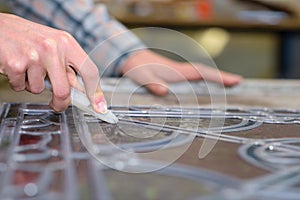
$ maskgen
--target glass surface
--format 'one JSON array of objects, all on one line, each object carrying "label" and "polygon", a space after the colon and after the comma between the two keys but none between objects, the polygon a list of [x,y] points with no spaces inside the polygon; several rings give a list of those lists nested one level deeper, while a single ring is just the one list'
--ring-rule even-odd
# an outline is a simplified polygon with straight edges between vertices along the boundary
[{"label": "glass surface", "polygon": [[[122,124],[122,122],[121,121],[118,125],[114,125],[105,123],[98,124],[100,123],[88,123],[88,127],[91,134],[93,138],[93,142],[96,144],[107,144],[107,139],[110,143],[117,144],[132,143],[141,142],[145,142],[155,140],[159,140],[169,136],[173,133],[171,132],[164,131],[160,131],[153,129],[152,129],[145,127],[134,126],[131,124]],[[101,131],[99,129],[100,127]]]},{"label": "glass surface", "polygon": [[162,199],[183,200],[181,199],[191,200],[195,198],[207,195],[212,193],[213,189],[211,186],[200,183],[186,178],[182,178],[174,176],[170,176],[159,174],[152,173],[142,174],[131,174],[108,170],[105,173],[109,188],[112,193],[115,200],[133,199],[150,200]]},{"label": "glass surface", "polygon": [[[190,130],[209,127],[211,118],[207,117],[194,119],[190,117],[152,117],[145,115],[136,117],[128,116],[121,119],[119,124],[111,125],[95,119],[79,111],[76,121],[72,108],[56,115],[47,105],[31,104],[5,104],[0,115],[1,119],[0,130],[0,199],[46,199],[110,199],[114,200],[123,199],[197,199],[209,195],[215,195],[231,186],[237,187],[236,183],[229,178],[213,172],[208,173],[198,166],[197,170],[181,166],[173,169],[174,165],[153,173],[141,174],[135,174],[125,173],[108,169],[99,163],[87,152],[78,135],[78,127],[92,136],[92,142],[97,145],[102,146],[109,142],[120,145],[139,144],[139,147],[149,147],[158,146],[178,134],[175,129]],[[274,140],[243,138],[240,154],[244,153],[243,158],[252,165],[267,168],[275,178],[272,184],[277,188],[283,186],[282,194],[287,196],[292,195],[292,189],[299,190],[300,176],[295,169],[299,166],[299,157],[300,145],[299,138],[282,139]],[[235,117],[229,116],[225,117],[225,127],[231,127],[231,131],[239,130],[247,126],[251,126],[257,122],[249,120],[245,115],[246,111],[242,111]],[[267,195],[273,194],[272,188],[263,187],[262,183],[269,183],[272,177],[266,177],[265,182],[260,180],[265,177],[259,177],[258,181],[252,180],[241,184],[245,188],[257,187],[256,195],[264,191],[260,188],[266,188]],[[268,113],[263,116],[265,120],[274,119],[273,110],[261,110],[255,109],[255,113]],[[137,114],[144,114],[143,109],[138,107],[127,109],[121,106],[119,112],[133,111]],[[140,158],[135,158],[142,168],[148,165],[155,165],[154,161],[144,160]],[[295,119],[299,119],[299,112],[279,111],[279,115],[285,117],[293,114]],[[237,142],[236,138],[225,133],[218,139],[226,141]],[[114,162],[115,157],[120,155],[108,154],[107,158]],[[283,175],[275,172],[283,168],[287,174]],[[211,115],[218,122],[224,120],[219,116]],[[179,110],[174,109],[163,109],[170,112],[180,113]],[[178,145],[186,138],[178,137]],[[231,112],[239,113],[239,109],[232,109]],[[243,194],[242,190],[237,190],[237,194]],[[191,163],[197,158],[189,158]],[[124,160],[133,161],[126,156]],[[297,121],[293,121],[294,125],[299,125]],[[235,151],[227,155],[236,155]],[[116,164],[128,165],[125,162]],[[224,151],[232,151],[232,149],[224,149]],[[209,115],[209,110],[205,110],[206,114]],[[283,177],[275,179],[278,175]],[[157,114],[161,109],[156,109]],[[194,111],[191,107],[188,111]],[[224,165],[228,165],[224,159]]]}]

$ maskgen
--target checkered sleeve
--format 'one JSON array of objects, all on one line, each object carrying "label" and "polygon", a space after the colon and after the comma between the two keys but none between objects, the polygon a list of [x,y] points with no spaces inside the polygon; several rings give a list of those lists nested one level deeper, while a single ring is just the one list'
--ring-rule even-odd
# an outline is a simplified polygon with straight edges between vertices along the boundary
[{"label": "checkered sleeve", "polygon": [[93,0],[8,0],[0,0],[2,2],[8,5],[15,14],[33,21],[39,23],[59,29],[67,31],[73,35],[80,44],[95,62],[98,66],[101,75],[108,76],[119,76],[119,68],[129,55],[133,51],[145,48],[144,44],[130,31],[112,17],[109,14],[105,5],[103,4],[94,4]]}]

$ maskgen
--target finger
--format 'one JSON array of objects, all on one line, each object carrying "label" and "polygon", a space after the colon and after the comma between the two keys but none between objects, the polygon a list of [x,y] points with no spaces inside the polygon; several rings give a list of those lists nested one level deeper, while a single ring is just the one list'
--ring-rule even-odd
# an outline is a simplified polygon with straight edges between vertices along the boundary
[{"label": "finger", "polygon": [[155,82],[145,84],[145,87],[152,93],[159,96],[163,96],[167,94],[168,94],[169,89],[167,83],[164,82],[160,80],[152,80]]},{"label": "finger", "polygon": [[225,72],[219,70],[212,67],[210,67],[200,64],[196,64],[198,72],[203,79],[207,81],[210,81],[223,84],[226,86],[231,86],[237,84],[241,81],[241,76]]},{"label": "finger", "polygon": [[65,110],[68,106],[70,102],[70,87],[68,79],[66,72],[66,68],[64,62],[64,60],[59,57],[61,54],[57,51],[57,47],[55,42],[53,41],[47,41],[46,43],[47,47],[46,50],[46,55],[44,59],[44,66],[45,66],[47,70],[47,74],[50,80],[52,87],[52,100],[50,104],[51,107],[56,111],[61,111]]},{"label": "finger", "polygon": [[21,91],[25,90],[25,78],[26,76],[24,72],[23,74],[13,75],[14,76],[8,75],[9,82],[12,89],[16,91]]},{"label": "finger", "polygon": [[79,71],[81,75],[84,85],[86,93],[95,110],[98,112],[102,113],[106,113],[107,111],[107,103],[105,99],[104,95],[100,86],[100,81],[99,72],[97,67],[88,56],[86,59]]},{"label": "finger", "polygon": [[130,78],[134,81],[140,85],[145,87],[151,92],[154,94],[161,96],[165,95],[167,94],[169,90],[168,85],[164,80],[150,70],[152,69],[146,65],[142,66],[133,68],[122,75]]},{"label": "finger", "polygon": [[27,73],[27,90],[35,94],[39,94],[40,93],[44,90],[45,86],[44,80],[46,75],[46,73],[44,70],[44,68],[36,66],[32,66],[28,68]]},{"label": "finger", "polygon": [[26,74],[26,67],[27,65],[25,61],[22,56],[18,57],[16,57],[12,56],[11,58],[10,56],[10,60],[7,64],[6,71],[4,72],[7,76],[9,80],[10,85],[14,91],[21,91],[25,90]]},{"label": "finger", "polygon": [[77,78],[76,72],[73,70],[75,70],[74,68],[69,66],[70,67],[65,68],[67,69],[67,76],[71,87],[72,87],[83,93],[85,93],[85,91],[81,84],[80,83]]},{"label": "finger", "polygon": [[243,78],[241,76],[234,74],[222,71],[221,70],[221,75],[223,78],[223,84],[226,86],[233,86],[239,84],[242,80]]},{"label": "finger", "polygon": [[167,94],[169,90],[168,84],[161,78],[153,73],[149,73],[148,75],[143,77],[142,81],[140,81],[140,84],[143,85],[152,93],[159,96],[163,96]]},{"label": "finger", "polygon": [[100,86],[100,78],[98,69],[94,62],[93,62],[78,44],[75,40],[72,39],[72,45],[69,46],[69,48],[72,47],[72,49],[66,52],[67,62],[67,64],[73,66],[74,69],[79,73],[82,78],[84,85],[87,97],[88,97],[91,103],[91,104],[96,112],[105,113],[107,112],[107,104]]}]

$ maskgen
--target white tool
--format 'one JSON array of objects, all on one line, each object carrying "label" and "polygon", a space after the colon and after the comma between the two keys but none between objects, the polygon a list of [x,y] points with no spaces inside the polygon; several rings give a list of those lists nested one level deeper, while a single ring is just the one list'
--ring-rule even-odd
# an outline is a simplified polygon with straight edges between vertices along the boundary
[{"label": "white tool", "polygon": [[[97,118],[109,123],[114,124],[115,124],[118,122],[118,118],[109,110],[104,114],[99,113],[95,112],[90,103],[90,102],[85,93],[83,93],[74,88],[71,88],[71,103],[78,108],[96,117]],[[48,89],[52,89],[51,83],[47,80],[46,79],[45,84],[46,88]]]}]

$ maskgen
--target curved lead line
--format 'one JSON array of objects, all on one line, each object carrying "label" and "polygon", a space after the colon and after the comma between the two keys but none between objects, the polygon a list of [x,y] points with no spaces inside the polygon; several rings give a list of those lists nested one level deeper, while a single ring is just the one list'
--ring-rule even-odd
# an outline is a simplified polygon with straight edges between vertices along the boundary
[{"label": "curved lead line", "polygon": [[168,115],[174,116],[191,117],[189,116],[197,117],[201,116],[202,117],[216,117],[220,116],[221,117],[225,115],[229,117],[235,117],[237,116],[242,117],[246,116],[248,117],[253,116],[253,114],[241,115],[233,114],[229,114],[225,112],[219,113],[221,112],[216,113],[212,112],[205,112],[199,111],[201,112],[185,111],[180,111],[176,112],[172,111],[166,111],[140,110],[125,110],[127,111],[121,110],[113,110],[115,109],[111,110],[116,114],[132,116],[139,115],[144,115],[146,114],[150,116],[156,116],[165,115],[170,116]]},{"label": "curved lead line", "polygon": [[265,149],[259,148],[254,150],[255,155],[257,155],[260,160],[260,162],[268,163],[269,165],[273,165],[277,168],[281,168],[286,167],[293,165],[298,165],[300,164],[300,160],[299,155],[297,157],[299,158],[289,157],[283,157],[276,155],[271,154],[266,152]]},{"label": "curved lead line", "polygon": [[284,142],[283,142],[281,146],[280,144],[280,147],[284,147],[284,149],[289,151],[290,152],[294,152],[298,153],[299,157],[300,156],[299,151],[300,153],[300,146],[291,145],[287,144]]},{"label": "curved lead line", "polygon": [[231,142],[238,143],[246,143],[251,140],[247,138],[243,138],[235,136],[226,135],[219,133],[207,131],[203,132],[195,130],[186,129],[178,127],[176,127],[168,125],[163,125],[155,123],[147,122],[143,122],[135,120],[131,120],[120,118],[119,120],[122,122],[133,123],[131,124],[139,125],[144,127],[146,126],[151,127],[155,127],[165,131],[177,131],[178,133],[187,134],[191,134],[202,137],[207,138],[214,139],[218,139]]},{"label": "curved lead line", "polygon": [[[168,130],[164,129],[164,130],[160,127],[135,124],[131,122],[124,122],[120,121],[117,125],[112,125],[115,126],[130,125],[136,128],[143,128],[148,129],[154,131],[162,131],[164,132],[160,132],[162,136],[163,134],[167,137],[159,138],[155,138],[154,140],[140,141],[139,141],[132,143],[130,141],[120,144],[116,144],[112,143],[111,142],[112,146],[106,145],[97,148],[96,152],[101,152],[103,153],[115,151],[120,151],[117,149],[120,149],[128,151],[139,152],[154,151],[161,148],[161,147],[165,148],[165,145],[168,145],[168,147],[178,146],[182,144],[186,144],[187,142],[191,141],[190,138],[191,134],[189,135],[182,135],[184,134],[179,135],[173,130]],[[84,123],[79,125],[84,126],[86,125],[84,124],[91,121],[89,120],[80,120]],[[80,112],[78,116],[83,116],[84,114]],[[81,134],[85,137],[90,134]],[[79,112],[79,109],[75,109],[75,111]],[[91,122],[99,122],[94,120]],[[113,135],[108,135],[108,137],[112,136]],[[127,134],[123,134],[127,136],[129,135]],[[87,138],[88,141],[91,138]],[[91,143],[93,141],[91,141],[87,143]],[[112,126],[110,125],[104,125],[107,126]]]},{"label": "curved lead line", "polygon": [[[277,142],[273,143],[266,144],[261,148],[267,149],[274,152],[271,154],[275,155],[279,153],[295,154],[299,156],[300,159],[300,147],[298,146],[291,145],[287,144],[284,142]],[[269,148],[271,147],[272,149]]]},{"label": "curved lead line", "polygon": [[[230,109],[221,112],[217,110],[206,109],[200,110],[196,108],[182,108],[178,107],[171,108],[167,107],[157,108],[153,108],[145,106],[133,106],[129,107],[121,106],[112,106],[111,108],[114,113],[121,116],[140,117],[147,115],[147,117],[160,117],[164,116],[169,117],[181,117],[185,118],[206,117],[214,117],[223,116],[237,118],[235,117],[241,118],[245,117],[254,120],[258,122],[282,124],[289,124],[300,123],[300,111],[297,110],[289,111],[294,113],[279,113],[275,110],[269,109],[248,109],[250,110],[242,109],[238,109],[231,112]],[[247,113],[237,112],[240,110]]]},{"label": "curved lead line", "polygon": [[[236,137],[234,136],[222,135],[218,133],[214,133],[219,131],[221,130],[216,129],[212,132],[201,130],[201,133],[197,132],[197,136],[199,136],[214,139],[220,139],[220,140],[232,142],[245,144],[266,145],[267,141],[265,141],[261,139],[251,139]],[[138,125],[145,126],[153,128],[155,127],[161,130],[177,131],[177,132],[185,134],[195,134],[195,130],[184,129],[177,127],[158,124],[150,122],[143,122],[135,120],[121,119],[119,120],[124,121],[128,122],[126,123],[131,123],[138,126]],[[146,117],[160,117],[162,116],[158,114],[166,114],[166,113],[167,112],[162,112],[154,111],[156,112],[139,110],[135,109],[134,111],[123,111],[117,112],[120,114],[127,114],[130,116],[135,115],[133,116]],[[275,121],[275,117],[278,121],[278,117],[276,117],[266,114],[266,112],[265,111],[260,114],[253,117],[259,118],[259,122],[256,123],[262,124],[265,121],[272,119],[274,123]],[[247,126],[247,121],[249,121],[249,119],[247,120],[243,119],[243,123],[237,124],[239,125],[234,125],[230,126],[231,130],[229,128],[228,132],[233,131],[240,131],[245,130],[245,126]],[[172,115],[175,117],[182,117],[182,113],[178,112],[168,112],[167,114]],[[241,116],[234,115],[236,117],[241,118]],[[281,117],[279,117],[286,120],[288,118]],[[147,107],[143,107],[144,109]],[[125,106],[123,109],[126,108]],[[149,114],[151,115],[146,115]]]},{"label": "curved lead line", "polygon": [[[300,155],[299,153],[300,147],[287,144],[285,143],[290,141],[278,141],[279,142],[267,143],[259,147],[258,148],[258,149],[254,151],[258,153],[256,154],[263,160],[267,162],[282,165],[291,165],[300,164]],[[290,140],[291,143],[295,143],[295,141],[291,140]]]},{"label": "curved lead line", "polygon": [[[292,185],[290,183],[296,184],[295,183],[300,183],[300,176],[299,171],[300,173],[300,167],[298,166],[294,166],[296,167],[291,167],[280,170],[270,175],[267,175],[263,177],[252,180],[248,182],[243,187],[243,188],[256,190],[255,192],[259,191],[260,190],[268,190],[272,191],[272,189],[285,188]],[[299,190],[297,194],[300,194]],[[286,194],[285,194],[285,195],[289,196]]]},{"label": "curved lead line", "polygon": [[[300,142],[300,138],[285,138],[281,139],[267,139],[245,144],[238,148],[238,152],[241,157],[250,163],[256,166],[270,171],[274,171],[280,169],[285,169],[289,167],[295,166],[299,166],[300,163],[299,146],[297,146]],[[289,143],[294,144],[296,145],[290,145]]]},{"label": "curved lead line", "polygon": [[128,107],[124,106],[113,106],[109,107],[114,111],[121,112],[126,112],[145,113],[143,112],[150,113],[154,112],[173,113],[183,113],[199,115],[204,115],[217,116],[219,115],[224,116],[224,114],[227,116],[266,116],[265,112],[267,112],[263,109],[259,110],[252,109],[234,108],[229,108],[225,110],[221,109],[214,109],[202,107],[203,108],[195,107],[160,107],[138,106],[132,106]]}]

